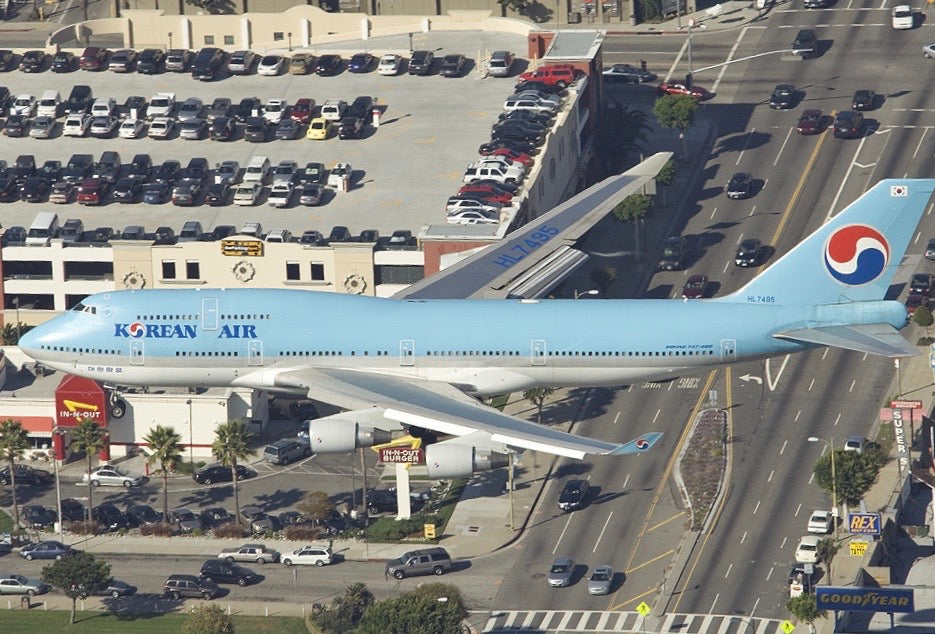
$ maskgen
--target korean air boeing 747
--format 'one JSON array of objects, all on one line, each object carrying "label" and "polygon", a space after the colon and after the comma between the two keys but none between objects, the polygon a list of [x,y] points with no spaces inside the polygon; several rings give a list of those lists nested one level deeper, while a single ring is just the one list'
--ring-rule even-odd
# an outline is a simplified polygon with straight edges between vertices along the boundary
[{"label": "korean air boeing 747", "polygon": [[[299,290],[251,289],[137,290],[96,294],[23,336],[19,346],[35,360],[58,370],[120,385],[197,386],[239,386],[298,394],[348,410],[311,423],[310,436],[314,451],[348,451],[388,440],[391,433],[414,425],[452,436],[425,449],[430,475],[445,478],[491,467],[504,454],[522,447],[577,458],[590,454],[627,454],[648,450],[660,435],[650,432],[624,445],[581,437],[513,417],[480,403],[476,398],[546,386],[616,386],[649,379],[665,379],[717,365],[830,346],[893,357],[913,355],[917,351],[897,331],[908,323],[903,304],[882,299],[935,187],[935,179],[883,180],[739,290],[721,298],[697,300],[554,300],[392,299]],[[549,213],[527,230],[548,234]]]}]

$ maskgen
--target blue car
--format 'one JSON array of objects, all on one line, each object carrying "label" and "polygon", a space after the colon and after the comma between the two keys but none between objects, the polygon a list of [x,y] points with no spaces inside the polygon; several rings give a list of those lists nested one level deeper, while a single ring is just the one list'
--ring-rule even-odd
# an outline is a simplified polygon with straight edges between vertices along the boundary
[{"label": "blue car", "polygon": [[20,549],[20,555],[31,562],[34,559],[53,559],[58,560],[70,555],[74,552],[71,547],[58,541],[48,540],[27,544]]},{"label": "blue car", "polygon": [[374,65],[376,59],[372,54],[364,52],[366,53],[358,53],[352,56],[348,64],[348,71],[355,73],[365,73],[370,71]]}]

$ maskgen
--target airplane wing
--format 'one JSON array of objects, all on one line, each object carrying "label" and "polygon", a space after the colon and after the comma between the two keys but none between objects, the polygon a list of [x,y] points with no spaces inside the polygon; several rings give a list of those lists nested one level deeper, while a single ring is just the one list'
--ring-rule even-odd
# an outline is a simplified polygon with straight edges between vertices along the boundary
[{"label": "airplane wing", "polygon": [[532,220],[497,243],[481,249],[473,255],[410,286],[393,296],[397,299],[490,299],[510,297],[536,298],[545,294],[579,265],[588,257],[573,246],[601,218],[627,197],[638,192],[656,176],[673,154],[666,152],[655,154],[624,173],[607,178],[560,204],[543,216]]},{"label": "airplane wing", "polygon": [[888,324],[867,324],[865,325],[841,325],[799,329],[776,333],[774,337],[784,339],[840,348],[892,358],[914,356],[920,351]]},{"label": "airplane wing", "polygon": [[281,372],[275,379],[280,387],[306,390],[309,398],[333,404],[346,409],[377,407],[385,410],[385,417],[402,423],[456,436],[466,436],[480,432],[487,434],[492,442],[580,459],[589,454],[620,455],[647,451],[663,434],[657,432],[649,433],[625,444],[617,444],[577,436],[505,414],[475,400],[449,384],[429,381],[414,381],[373,373],[336,369],[317,369],[308,368]]}]

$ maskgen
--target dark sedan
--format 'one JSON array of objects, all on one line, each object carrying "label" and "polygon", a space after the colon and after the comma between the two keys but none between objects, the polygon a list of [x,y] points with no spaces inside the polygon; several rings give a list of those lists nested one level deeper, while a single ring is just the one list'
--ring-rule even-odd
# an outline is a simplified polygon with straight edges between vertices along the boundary
[{"label": "dark sedan", "polygon": [[80,502],[72,498],[68,498],[61,500],[61,511],[63,521],[83,521],[85,518],[86,510],[84,505]]},{"label": "dark sedan", "polygon": [[46,200],[50,191],[51,187],[49,180],[41,176],[33,176],[27,178],[22,188],[21,194],[22,198],[28,202],[42,202]]},{"label": "dark sedan", "polygon": [[130,524],[126,514],[121,511],[114,503],[104,503],[92,509],[92,520],[96,522],[100,528],[106,531],[114,531],[129,528]]},{"label": "dark sedan", "polygon": [[[192,476],[195,482],[206,485],[219,482],[229,482],[232,480],[230,467],[221,465],[209,465],[194,472]],[[238,481],[254,477],[258,474],[251,469],[243,465],[237,465],[237,479]]]},{"label": "dark sedan", "polygon": [[852,108],[855,110],[864,111],[873,109],[876,97],[875,91],[869,90],[858,90],[854,94],[852,102]]},{"label": "dark sedan", "polygon": [[731,178],[727,186],[726,191],[727,197],[733,200],[745,199],[753,196],[754,186],[753,176],[749,173],[735,173]]},{"label": "dark sedan", "polygon": [[466,59],[464,55],[458,54],[451,54],[443,57],[440,67],[439,72],[442,76],[449,77],[460,77],[464,72],[466,64]]},{"label": "dark sedan", "polygon": [[145,186],[143,190],[143,195],[142,199],[144,203],[151,204],[161,204],[166,202],[170,195],[171,190],[169,184],[159,182],[161,183],[153,183]]},{"label": "dark sedan", "polygon": [[299,133],[300,127],[297,122],[290,118],[284,118],[277,125],[274,135],[277,140],[295,140]]},{"label": "dark sedan", "polygon": [[126,515],[131,526],[135,527],[148,526],[163,523],[163,516],[151,506],[143,504],[134,504],[127,507]]},{"label": "dark sedan", "polygon": [[357,53],[352,56],[348,64],[348,70],[353,73],[364,73],[369,72],[373,67],[376,59],[372,54],[364,52],[366,53]]},{"label": "dark sedan", "polygon": [[735,258],[735,265],[741,267],[749,267],[756,266],[759,262],[762,249],[762,244],[760,240],[756,239],[746,239],[741,242],[738,248]]},{"label": "dark sedan", "polygon": [[54,72],[62,73],[63,72],[70,72],[76,68],[76,58],[74,54],[66,51],[60,51],[55,53],[51,62],[50,69]]},{"label": "dark sedan", "polygon": [[24,53],[20,61],[19,70],[23,72],[32,73],[40,72],[47,58],[45,51],[35,50],[31,50]]},{"label": "dark sedan", "polygon": [[215,119],[211,125],[210,132],[210,137],[212,140],[225,141],[231,140],[234,136],[236,128],[235,120],[231,117],[222,116]]},{"label": "dark sedan", "polygon": [[769,101],[770,108],[775,109],[788,109],[794,106],[796,94],[796,89],[790,84],[779,84],[774,88]]},{"label": "dark sedan", "polygon": [[20,549],[20,555],[30,561],[37,559],[53,559],[58,560],[73,553],[73,551],[71,547],[58,541],[52,540],[28,543]]},{"label": "dark sedan", "polygon": [[246,122],[246,126],[244,132],[244,139],[249,142],[265,142],[268,137],[268,132],[269,126],[266,119],[262,117],[249,117]]},{"label": "dark sedan", "polygon": [[605,68],[602,73],[602,77],[605,82],[620,83],[629,83],[636,84],[646,82],[653,81],[657,78],[656,74],[638,68],[628,64],[616,64],[608,68]]},{"label": "dark sedan", "polygon": [[9,137],[24,137],[27,133],[29,120],[26,115],[18,114],[13,114],[8,117],[3,129],[3,133]]},{"label": "dark sedan", "polygon": [[527,155],[537,152],[537,146],[532,143],[516,139],[497,139],[483,144],[479,148],[480,155],[487,155],[500,148],[505,148]]},{"label": "dark sedan", "polygon": [[[15,464],[14,473],[15,480],[17,485],[32,485],[37,486],[50,484],[52,480],[52,474],[48,471],[39,469],[35,469],[26,465],[19,464]],[[0,484],[7,485],[11,483],[10,467],[7,466],[0,470]]]},{"label": "dark sedan", "polygon": [[833,133],[836,138],[856,138],[860,136],[861,128],[863,124],[863,116],[861,112],[850,110],[845,110],[838,113],[833,124]]},{"label": "dark sedan", "polygon": [[200,516],[204,526],[211,528],[216,527],[235,522],[236,520],[235,516],[222,507],[211,507],[201,512]]},{"label": "dark sedan", "polygon": [[230,191],[230,184],[226,183],[212,184],[205,189],[204,203],[213,206],[222,206],[227,204],[228,202]]},{"label": "dark sedan", "polygon": [[[112,579],[106,586],[99,591],[92,594],[99,596],[109,596],[115,599],[125,596],[133,595],[138,591],[136,587],[122,581]],[[79,592],[78,597],[86,600],[89,594],[83,586],[79,586]]]},{"label": "dark sedan", "polygon": [[564,511],[570,511],[579,509],[583,507],[589,492],[590,486],[587,480],[575,479],[567,482],[560,493],[558,501],[559,508]]},{"label": "dark sedan", "polygon": [[118,180],[114,186],[111,194],[114,201],[135,203],[141,196],[142,186],[139,180],[129,177],[123,177]]},{"label": "dark sedan", "polygon": [[315,71],[320,76],[333,76],[340,73],[343,65],[343,61],[340,55],[334,54],[324,54],[319,59]]}]

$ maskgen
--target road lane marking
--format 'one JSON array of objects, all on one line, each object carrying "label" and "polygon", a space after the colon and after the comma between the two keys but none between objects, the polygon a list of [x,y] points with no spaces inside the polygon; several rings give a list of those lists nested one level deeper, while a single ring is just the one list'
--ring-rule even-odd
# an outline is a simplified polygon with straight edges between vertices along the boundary
[{"label": "road lane marking", "polygon": [[781,447],[779,454],[781,456],[783,455],[788,443],[788,440],[784,440],[784,441]]},{"label": "road lane marking", "polygon": [[786,137],[780,147],[773,164],[775,168],[778,164],[783,151],[785,149],[786,145],[791,137],[794,128],[790,128],[787,133]]},{"label": "road lane marking", "polygon": [[592,550],[592,554],[596,551],[600,543],[610,521],[613,515],[613,511],[611,511],[606,520],[595,543],[594,547]]},{"label": "road lane marking", "polygon": [[574,517],[574,513],[569,513],[566,522],[565,526],[564,526],[552,552],[552,555],[555,555],[561,542],[563,537],[569,526],[572,518]]},{"label": "road lane marking", "polygon": [[753,514],[756,514],[760,506],[761,502],[762,501],[758,500],[753,511]]},{"label": "road lane marking", "polygon": [[685,511],[681,511],[673,515],[646,529],[646,533],[649,533],[659,528],[673,520],[685,515]]},{"label": "road lane marking", "polygon": [[734,564],[730,563],[728,568],[724,576],[724,578],[727,578],[732,570],[732,565]]},{"label": "road lane marking", "polygon": [[625,570],[625,574],[630,574],[644,567],[652,564],[661,559],[672,555],[676,551],[673,549],[671,549],[646,561],[639,564],[634,567],[629,567]]}]

